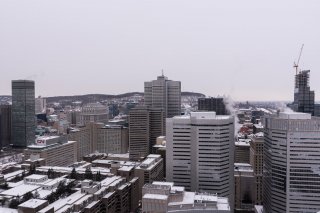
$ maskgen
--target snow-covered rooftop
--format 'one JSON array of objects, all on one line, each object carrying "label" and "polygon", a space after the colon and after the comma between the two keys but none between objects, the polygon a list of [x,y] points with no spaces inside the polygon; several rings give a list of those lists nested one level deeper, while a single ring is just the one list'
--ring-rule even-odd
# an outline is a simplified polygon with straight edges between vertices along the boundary
[{"label": "snow-covered rooftop", "polygon": [[37,208],[37,207],[42,205],[48,201],[45,200],[35,199],[31,199],[19,205],[19,207],[30,208]]}]

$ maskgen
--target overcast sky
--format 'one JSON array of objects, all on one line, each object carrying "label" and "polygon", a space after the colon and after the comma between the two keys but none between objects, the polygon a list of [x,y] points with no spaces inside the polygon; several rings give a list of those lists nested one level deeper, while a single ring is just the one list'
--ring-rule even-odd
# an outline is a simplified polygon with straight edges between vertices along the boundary
[{"label": "overcast sky", "polygon": [[320,101],[320,0],[286,0],[250,1],[246,0],[226,1],[204,0],[130,0],[126,1],[90,0],[37,0],[0,0],[0,95],[11,95],[11,79],[31,79],[36,81],[36,95],[49,96],[86,94],[92,93],[117,94],[133,91],[143,92],[143,82],[155,79],[162,69],[169,79],[182,81],[182,91],[200,92],[209,96],[229,95],[235,100],[292,100],[294,76],[293,62],[297,59],[301,45],[305,44],[300,63],[302,69],[311,69],[311,87],[316,93],[316,99]]}]

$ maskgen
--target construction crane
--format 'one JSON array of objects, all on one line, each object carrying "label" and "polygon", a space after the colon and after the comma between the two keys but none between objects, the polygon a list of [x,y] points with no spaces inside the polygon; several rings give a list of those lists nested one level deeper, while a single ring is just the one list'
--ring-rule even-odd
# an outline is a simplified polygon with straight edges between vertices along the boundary
[{"label": "construction crane", "polygon": [[303,50],[304,44],[302,44],[299,55],[297,63],[295,62],[294,61],[294,66],[293,66],[296,70],[296,74],[298,74],[298,69],[299,63],[301,56]]}]

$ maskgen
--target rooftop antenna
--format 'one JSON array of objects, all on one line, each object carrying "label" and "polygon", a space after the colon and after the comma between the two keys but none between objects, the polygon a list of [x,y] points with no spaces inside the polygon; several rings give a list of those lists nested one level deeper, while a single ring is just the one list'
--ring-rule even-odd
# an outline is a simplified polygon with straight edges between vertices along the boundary
[{"label": "rooftop antenna", "polygon": [[162,76],[164,76],[164,72],[162,68]]},{"label": "rooftop antenna", "polygon": [[296,75],[298,73],[298,69],[299,63],[302,53],[304,45],[305,44],[302,44],[299,55],[297,63],[295,61],[294,63],[294,67],[296,70]]}]

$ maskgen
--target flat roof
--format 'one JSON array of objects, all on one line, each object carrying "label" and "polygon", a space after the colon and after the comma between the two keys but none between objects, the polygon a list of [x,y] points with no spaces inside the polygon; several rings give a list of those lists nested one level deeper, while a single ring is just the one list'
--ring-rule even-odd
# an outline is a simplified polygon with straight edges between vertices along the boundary
[{"label": "flat roof", "polygon": [[145,194],[143,197],[143,199],[149,199],[164,200],[168,200],[168,196],[167,195],[155,194]]},{"label": "flat roof", "polygon": [[43,178],[47,177],[47,175],[43,175],[33,174],[25,177],[26,178],[35,179],[39,180]]},{"label": "flat roof", "polygon": [[14,196],[21,196],[27,193],[35,190],[42,187],[35,185],[22,184],[18,186],[8,190],[4,191],[0,193],[1,195]]},{"label": "flat roof", "polygon": [[3,213],[18,213],[18,210],[16,209],[7,208],[3,207],[0,207],[0,212]]},{"label": "flat roof", "polygon": [[31,199],[19,205],[19,207],[30,208],[37,208],[37,207],[42,205],[48,201],[45,200],[35,199]]}]

